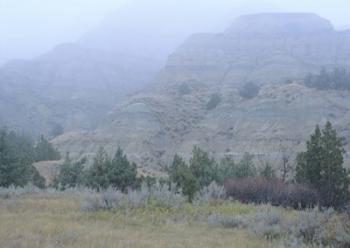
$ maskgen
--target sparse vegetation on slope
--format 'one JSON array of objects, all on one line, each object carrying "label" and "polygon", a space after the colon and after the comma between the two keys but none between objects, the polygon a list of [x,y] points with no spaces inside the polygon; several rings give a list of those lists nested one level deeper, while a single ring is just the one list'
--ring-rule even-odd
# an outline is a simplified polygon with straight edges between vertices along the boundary
[{"label": "sparse vegetation on slope", "polygon": [[315,88],[321,90],[350,90],[350,71],[346,70],[345,68],[339,67],[336,68],[330,71],[323,67],[320,71],[319,73],[310,73],[305,77],[304,81],[306,86],[311,88]]}]

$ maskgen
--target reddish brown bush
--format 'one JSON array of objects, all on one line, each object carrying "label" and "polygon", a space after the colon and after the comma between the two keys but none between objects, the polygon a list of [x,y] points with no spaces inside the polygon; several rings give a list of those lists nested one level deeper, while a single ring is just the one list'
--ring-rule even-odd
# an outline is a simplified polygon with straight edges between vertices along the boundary
[{"label": "reddish brown bush", "polygon": [[263,178],[246,178],[240,179],[228,179],[224,182],[224,186],[227,193],[227,197],[246,203],[269,203],[276,206],[281,206],[298,208],[314,207],[318,202],[318,196],[317,191],[305,185],[299,184],[287,184],[280,180],[276,179],[271,180]]}]

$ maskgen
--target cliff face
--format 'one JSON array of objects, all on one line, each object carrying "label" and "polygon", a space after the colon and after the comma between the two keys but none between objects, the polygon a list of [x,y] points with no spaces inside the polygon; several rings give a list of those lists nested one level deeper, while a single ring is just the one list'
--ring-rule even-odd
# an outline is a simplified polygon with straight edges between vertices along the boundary
[{"label": "cliff face", "polygon": [[[239,157],[245,152],[249,152],[262,159],[278,160],[282,150],[286,150],[292,155],[304,148],[304,143],[316,125],[331,120],[342,135],[349,139],[350,130],[350,92],[330,91],[320,91],[306,88],[300,82],[306,73],[317,71],[323,66],[329,67],[342,66],[350,68],[350,37],[348,33],[335,31],[329,22],[313,14],[259,14],[239,18],[226,32],[219,34],[201,34],[192,36],[170,56],[166,65],[148,89],[134,95],[110,113],[107,120],[92,133],[70,133],[56,139],[55,144],[63,151],[69,151],[77,156],[93,153],[102,144],[112,153],[118,145],[123,147],[132,159],[148,167],[153,167],[160,163],[167,163],[176,151],[188,158],[193,145],[199,145],[218,157],[228,154]],[[237,90],[249,80],[261,85],[260,93],[252,99],[241,98]],[[208,109],[206,105],[214,93],[221,95],[221,102],[213,109]],[[293,83],[286,84],[286,80],[292,80]]]}]

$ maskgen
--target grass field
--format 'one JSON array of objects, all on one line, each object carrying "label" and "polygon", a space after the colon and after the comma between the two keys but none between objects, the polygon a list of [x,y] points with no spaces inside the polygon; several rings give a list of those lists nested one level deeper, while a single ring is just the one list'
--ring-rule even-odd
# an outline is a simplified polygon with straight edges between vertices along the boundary
[{"label": "grass field", "polygon": [[[15,248],[26,247],[30,248],[47,247],[136,247],[144,248],[149,247],[202,247],[265,247],[269,245],[264,239],[260,239],[242,230],[234,229],[226,229],[222,227],[213,227],[200,220],[200,215],[205,215],[212,211],[210,207],[196,208],[188,205],[179,210],[145,209],[131,210],[87,212],[80,210],[80,199],[74,196],[42,194],[30,195],[0,200],[0,233],[1,247],[11,247]],[[224,212],[244,213],[252,210],[252,207],[235,204],[217,210]]]},{"label": "grass field", "polygon": [[97,248],[119,247],[124,248],[132,247],[139,248],[155,248],[172,247],[176,248],[195,247],[205,248],[214,247],[287,247],[291,246],[281,246],[284,236],[271,239],[257,235],[245,228],[228,228],[224,225],[214,225],[208,221],[208,217],[214,214],[225,216],[240,216],[263,213],[268,209],[275,209],[286,218],[294,219],[298,211],[282,209],[264,205],[259,206],[242,204],[235,202],[225,202],[218,204],[204,204],[197,206],[186,203],[180,208],[167,209],[151,206],[133,209],[125,208],[110,210],[86,211],[82,210],[82,196],[68,193],[50,193],[42,192],[28,194],[0,197],[0,248],[7,248],[74,247]]}]

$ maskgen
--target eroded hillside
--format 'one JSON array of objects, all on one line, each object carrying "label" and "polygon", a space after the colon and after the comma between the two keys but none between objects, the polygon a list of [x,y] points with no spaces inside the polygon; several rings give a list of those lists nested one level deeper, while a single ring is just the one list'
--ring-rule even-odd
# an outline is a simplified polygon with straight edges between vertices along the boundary
[{"label": "eroded hillside", "polygon": [[[118,145],[122,146],[131,159],[155,169],[159,164],[167,163],[176,151],[188,158],[193,145],[198,145],[220,158],[226,154],[239,157],[245,152],[250,152],[258,158],[273,160],[279,159],[282,149],[287,150],[292,155],[304,148],[304,143],[316,124],[322,124],[330,119],[342,135],[349,139],[350,119],[350,91],[320,91],[306,87],[301,83],[306,73],[319,70],[321,66],[331,67],[342,66],[349,69],[350,63],[350,33],[336,31],[329,22],[313,14],[259,14],[239,18],[226,32],[219,34],[204,34],[194,35],[171,55],[166,65],[147,89],[132,96],[113,110],[105,121],[94,132],[84,133],[68,133],[56,139],[55,144],[63,151],[69,151],[76,156],[94,153],[100,145],[106,147],[112,153]],[[239,91],[250,80],[262,88],[255,97],[249,98],[242,97]],[[214,106],[207,106],[215,94],[217,98]]]}]

